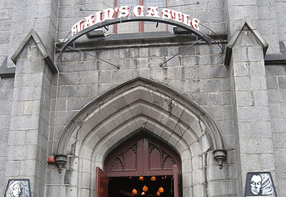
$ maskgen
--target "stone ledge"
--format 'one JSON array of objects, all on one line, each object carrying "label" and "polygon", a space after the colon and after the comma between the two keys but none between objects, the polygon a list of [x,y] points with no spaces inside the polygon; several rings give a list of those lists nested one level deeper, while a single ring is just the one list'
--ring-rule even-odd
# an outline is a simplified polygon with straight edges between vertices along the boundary
[{"label": "stone ledge", "polygon": [[8,68],[7,65],[7,58],[6,56],[0,68],[0,77],[3,78],[7,78],[14,77],[15,75],[15,68],[17,67],[12,67]]},{"label": "stone ledge", "polygon": [[[151,32],[149,33],[142,33],[120,34],[113,34],[109,36],[102,38],[95,39],[91,39],[87,41],[78,42],[74,42],[73,48],[74,47],[83,51],[110,49],[125,48],[136,47],[169,46],[188,45],[192,44],[198,38],[194,35],[190,34],[184,34],[176,35],[169,32]],[[212,40],[212,44],[226,43],[227,35],[208,35]],[[61,51],[59,50],[64,44],[64,42],[58,42],[55,44],[57,51],[55,52],[59,53]],[[74,51],[72,50],[65,50],[65,52],[70,51]]]}]

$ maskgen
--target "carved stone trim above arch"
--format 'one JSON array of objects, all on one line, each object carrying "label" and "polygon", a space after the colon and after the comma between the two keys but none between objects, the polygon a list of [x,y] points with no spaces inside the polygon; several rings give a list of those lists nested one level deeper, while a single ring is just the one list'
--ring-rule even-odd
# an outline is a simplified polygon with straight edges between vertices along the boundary
[{"label": "carved stone trim above arch", "polygon": [[70,146],[76,142],[79,143],[79,136],[83,138],[88,137],[91,131],[98,129],[98,141],[104,136],[109,134],[111,130],[121,126],[128,120],[138,117],[147,117],[147,122],[141,121],[137,122],[137,128],[147,128],[149,123],[148,119],[153,120],[160,126],[172,131],[180,138],[184,135],[192,136],[193,140],[197,141],[206,133],[211,140],[212,150],[224,150],[223,141],[218,127],[210,116],[200,107],[194,102],[188,99],[171,89],[161,84],[142,78],[136,78],[117,87],[102,95],[98,98],[86,105],[80,112],[75,115],[62,132],[58,143],[57,154],[70,154]]},{"label": "carved stone trim above arch", "polygon": [[[105,157],[119,144],[137,132],[142,131],[148,132],[174,149],[181,158],[182,164],[182,171],[183,185],[183,190],[184,196],[193,196],[193,187],[203,192],[204,176],[197,176],[202,174],[203,165],[202,158],[203,153],[214,151],[213,158],[222,161],[226,158],[226,151],[224,151],[223,141],[219,129],[211,117],[199,106],[173,90],[161,84],[146,79],[138,78],[121,85],[109,91],[85,106],[69,123],[64,129],[60,137],[56,154],[61,154],[68,155],[72,158],[76,158],[79,164],[69,167],[73,169],[72,176],[79,182],[75,183],[83,188],[89,188],[92,197],[93,196],[95,181],[96,167],[103,168]],[[79,175],[82,179],[76,179]]]}]

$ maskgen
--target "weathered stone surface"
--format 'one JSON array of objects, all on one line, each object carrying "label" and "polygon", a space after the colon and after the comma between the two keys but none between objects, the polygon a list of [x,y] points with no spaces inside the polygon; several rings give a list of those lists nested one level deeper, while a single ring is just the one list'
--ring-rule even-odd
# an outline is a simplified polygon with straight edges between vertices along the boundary
[{"label": "weathered stone surface", "polygon": [[[15,78],[1,78],[0,83],[0,193],[4,194],[8,178],[30,178],[33,196],[94,196],[95,174],[95,167],[102,167],[104,159],[110,148],[119,144],[121,140],[136,130],[145,129],[166,142],[180,153],[182,162],[183,196],[242,196],[246,172],[251,171],[272,171],[278,196],[283,195],[286,181],[285,168],[286,161],[285,150],[286,84],[285,69],[283,65],[265,66],[263,47],[246,25],[232,47],[231,67],[224,66],[225,51],[221,52],[217,44],[217,35],[223,38],[230,37],[245,17],[269,44],[267,54],[280,55],[279,41],[285,42],[286,36],[285,31],[286,5],[284,1],[202,0],[191,5],[181,6],[185,1],[167,1],[167,6],[177,6],[176,9],[200,20],[200,31],[215,38],[215,42],[210,45],[203,43],[195,45],[184,51],[192,42],[186,42],[188,35],[176,35],[167,43],[156,38],[135,40],[132,33],[127,40],[113,41],[114,27],[110,26],[105,39],[89,40],[84,36],[76,41],[88,43],[90,48],[74,44],[85,52],[64,52],[60,58],[56,52],[54,62],[59,68],[59,75],[51,73],[32,38],[18,55]],[[87,10],[98,10],[114,7],[114,0],[108,0],[101,2],[94,0],[64,0],[60,2],[48,0],[38,1],[33,0],[14,2],[3,0],[0,6],[0,34],[0,60],[13,54],[23,38],[32,28],[38,33],[51,57],[54,57],[54,40],[65,38],[75,23],[86,17]],[[68,162],[60,175],[57,170],[57,166],[46,162],[48,156],[57,153],[57,146],[66,138],[70,139],[64,153],[69,154]],[[220,171],[212,153],[216,146],[212,132],[217,126],[228,157]],[[129,94],[130,87],[122,84],[139,77],[153,81],[145,84],[147,91],[135,91]],[[138,33],[139,22],[117,25],[118,32]],[[145,23],[144,27],[145,31],[173,30],[162,23],[156,30],[154,23]],[[126,94],[116,100],[116,90],[124,86]],[[167,98],[160,95],[169,88],[175,91]],[[159,65],[178,53],[180,53],[162,67]],[[102,59],[120,66],[119,70]],[[69,136],[64,135],[70,131],[75,131]],[[159,84],[164,84],[164,90],[159,88]],[[194,110],[194,114],[188,113],[190,108]],[[182,98],[186,99],[186,103],[180,103]],[[106,98],[114,99],[110,104]],[[210,122],[202,121],[206,116]],[[146,33],[138,36],[150,36]],[[227,43],[223,40],[223,49]],[[12,66],[10,59],[7,66]]]}]

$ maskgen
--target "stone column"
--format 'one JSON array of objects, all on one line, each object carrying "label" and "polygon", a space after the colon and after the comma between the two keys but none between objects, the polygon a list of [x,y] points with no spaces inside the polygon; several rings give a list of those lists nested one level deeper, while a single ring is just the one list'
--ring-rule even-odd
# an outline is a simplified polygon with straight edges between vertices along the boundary
[{"label": "stone column", "polygon": [[26,43],[22,43],[23,47],[19,54],[18,53],[14,62],[17,58],[14,88],[12,99],[11,120],[8,140],[6,174],[6,182],[9,179],[30,179],[31,184],[32,196],[45,196],[45,173],[47,165],[47,149],[49,126],[49,119],[51,95],[51,85],[52,75],[50,69],[46,65],[43,54],[39,48],[39,43],[36,42],[32,35]]},{"label": "stone column", "polygon": [[253,28],[249,24],[245,23],[244,26],[242,25],[241,31],[237,31],[236,37],[231,39],[233,42],[231,47],[232,53],[230,60],[230,71],[232,98],[233,107],[236,150],[236,156],[238,187],[238,196],[243,196],[245,184],[246,173],[249,172],[269,171],[273,173],[275,169],[274,158],[273,144],[267,90],[264,58],[265,46],[265,42],[260,40],[261,38]]}]

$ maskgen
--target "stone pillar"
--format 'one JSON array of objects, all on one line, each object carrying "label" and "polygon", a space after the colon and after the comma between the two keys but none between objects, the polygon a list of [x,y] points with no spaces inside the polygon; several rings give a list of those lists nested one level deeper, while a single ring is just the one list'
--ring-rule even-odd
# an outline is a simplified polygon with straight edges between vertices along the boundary
[{"label": "stone pillar", "polygon": [[265,48],[260,39],[261,37],[256,35],[256,30],[251,29],[251,27],[246,23],[232,40],[234,40],[232,47],[232,55],[230,59],[230,72],[232,97],[234,120],[236,158],[238,187],[238,196],[243,196],[246,174],[248,172],[270,171],[275,178],[273,173],[275,169],[274,159],[273,144],[267,91],[266,78],[264,60],[264,54]]},{"label": "stone pillar", "polygon": [[14,90],[12,98],[11,120],[8,140],[6,172],[6,182],[9,179],[21,179],[25,178],[30,179],[31,184],[32,196],[45,196],[45,173],[47,165],[47,148],[49,128],[49,119],[51,95],[51,85],[52,75],[50,69],[46,64],[42,53],[39,48],[39,43],[36,43],[32,35],[25,44],[24,42],[21,52],[17,56],[16,71],[15,75]]}]

